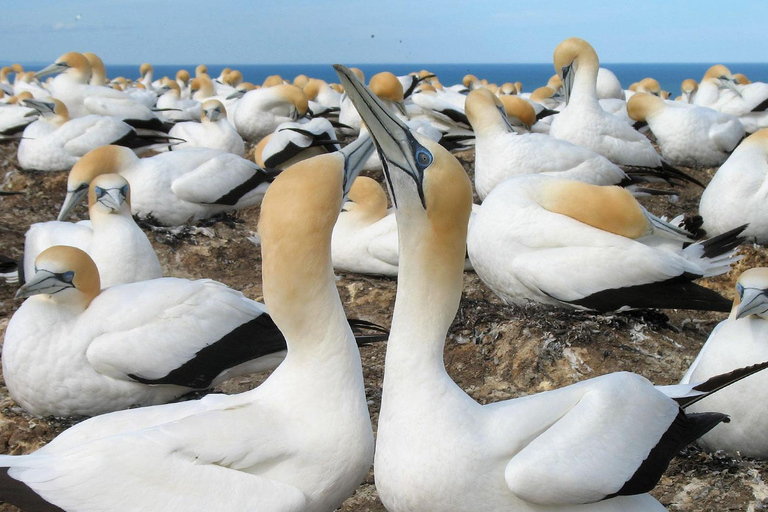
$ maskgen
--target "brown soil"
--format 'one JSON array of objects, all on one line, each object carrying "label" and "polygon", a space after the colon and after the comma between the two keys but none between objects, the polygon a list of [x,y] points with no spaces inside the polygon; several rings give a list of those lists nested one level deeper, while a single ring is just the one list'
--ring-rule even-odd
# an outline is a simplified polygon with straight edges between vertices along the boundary
[{"label": "brown soil", "polygon": [[[619,370],[636,371],[658,384],[677,383],[717,322],[725,318],[724,314],[666,310],[603,315],[562,311],[533,306],[518,308],[503,305],[472,272],[465,275],[465,294],[445,346],[445,363],[452,378],[481,404],[565,386],[584,379]],[[257,300],[262,300],[260,251],[247,238],[256,231],[259,209],[253,208],[175,232],[144,227],[168,276],[217,279]],[[676,458],[653,493],[670,510],[713,511],[755,511],[768,506],[768,464],[754,460],[706,454],[692,446]],[[66,173],[27,173],[16,170],[15,144],[0,146],[0,175],[4,190],[24,191],[23,195],[0,197],[0,254],[19,258],[23,247],[24,234],[30,223],[54,219],[64,196]],[[78,420],[39,419],[28,415],[12,402],[5,387],[0,387],[0,453],[25,454],[43,445]],[[341,274],[337,285],[349,316],[389,326],[396,287],[394,279]],[[372,422],[377,425],[386,343],[361,349]],[[654,214],[671,216],[696,210],[701,190],[693,186],[681,188],[678,202],[659,197],[641,200]],[[736,275],[745,268],[767,264],[764,249],[749,245],[742,249],[744,257],[731,273],[703,282],[730,297]],[[376,493],[371,472],[356,494],[345,501],[342,511],[384,511]],[[0,282],[0,334],[21,301],[12,299],[16,288]],[[266,374],[230,380],[219,390],[230,393],[250,389],[265,380]],[[689,171],[707,183],[715,171]],[[459,156],[471,172],[472,151]],[[0,510],[16,510],[2,504]],[[84,206],[77,214],[86,215]]]}]

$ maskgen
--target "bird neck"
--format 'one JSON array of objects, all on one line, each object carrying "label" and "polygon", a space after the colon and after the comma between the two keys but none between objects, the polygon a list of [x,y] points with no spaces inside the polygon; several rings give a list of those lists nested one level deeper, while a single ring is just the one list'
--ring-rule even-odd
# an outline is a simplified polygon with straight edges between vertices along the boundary
[{"label": "bird neck", "polygon": [[586,59],[584,62],[580,62],[574,78],[573,86],[569,102],[585,103],[598,102],[596,87],[597,77],[599,68],[599,64]]},{"label": "bird neck", "polygon": [[385,387],[433,377],[439,379],[446,375],[443,359],[445,338],[458,308],[463,286],[463,271],[465,251],[466,227],[454,226],[445,234],[425,216],[416,219],[410,215],[404,215],[398,209],[398,221],[400,250],[397,293],[386,359]]}]

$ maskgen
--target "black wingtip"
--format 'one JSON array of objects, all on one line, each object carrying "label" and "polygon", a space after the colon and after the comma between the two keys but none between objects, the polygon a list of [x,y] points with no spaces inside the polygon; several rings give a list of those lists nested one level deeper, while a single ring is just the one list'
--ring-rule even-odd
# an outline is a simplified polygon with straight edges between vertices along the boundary
[{"label": "black wingtip", "polygon": [[714,376],[701,383],[696,385],[693,389],[706,394],[690,397],[684,397],[675,399],[681,407],[685,408],[714,393],[741,380],[761,371],[768,368],[768,361],[757,364],[736,369],[732,371]]},{"label": "black wingtip", "polygon": [[15,479],[8,475],[9,468],[0,468],[0,501],[13,505],[26,512],[65,512],[61,508],[46,501],[24,483]]},{"label": "black wingtip", "polygon": [[704,257],[709,258],[713,258],[724,254],[734,249],[743,243],[747,239],[740,234],[749,226],[745,224],[721,234],[700,243],[704,249]]},{"label": "black wingtip", "polygon": [[[355,336],[358,346],[364,346],[376,342],[386,341],[389,337],[389,330],[386,328],[377,324],[368,321],[357,319],[348,319],[348,322]],[[373,331],[373,333],[365,333],[366,329],[368,331]]]}]

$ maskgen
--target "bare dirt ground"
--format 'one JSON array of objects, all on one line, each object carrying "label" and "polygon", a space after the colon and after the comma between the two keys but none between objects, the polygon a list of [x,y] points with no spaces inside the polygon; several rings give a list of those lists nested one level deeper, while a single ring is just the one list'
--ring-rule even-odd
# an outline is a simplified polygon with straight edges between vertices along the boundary
[{"label": "bare dirt ground", "polygon": [[[466,273],[464,298],[445,345],[445,363],[453,379],[481,404],[556,388],[614,371],[625,370],[641,374],[659,385],[678,382],[723,314],[670,310],[601,315],[553,310],[535,306],[518,308],[503,305],[473,273]],[[262,300],[260,251],[247,239],[257,228],[259,208],[251,208],[175,235],[145,227],[168,276],[216,279],[257,300]],[[754,511],[768,508],[768,464],[754,460],[707,454],[692,446],[676,458],[653,493],[670,511]],[[0,146],[0,177],[4,190],[22,191],[24,195],[0,197],[0,254],[19,258],[26,230],[31,223],[55,219],[64,196],[66,173],[27,173],[16,170],[15,145]],[[4,386],[0,388],[0,453],[19,454],[36,450],[76,421],[31,417],[12,402]],[[338,289],[349,316],[389,326],[397,283],[392,279],[339,273]],[[378,419],[386,342],[361,349],[373,428]],[[683,188],[677,203],[662,197],[641,200],[657,216],[696,211],[701,190],[692,186]],[[736,276],[745,268],[766,264],[765,249],[749,245],[742,248],[744,257],[731,273],[703,283],[731,297]],[[372,471],[356,493],[343,504],[342,511],[377,512],[385,510],[376,496]],[[20,302],[12,298],[16,288],[0,282],[0,335]],[[256,375],[227,382],[218,390],[236,393],[259,385],[268,375]],[[706,184],[715,170],[689,171]],[[471,172],[472,151],[460,157]],[[7,505],[0,505],[0,510],[17,510]],[[83,206],[77,213],[81,216],[88,214]]]}]

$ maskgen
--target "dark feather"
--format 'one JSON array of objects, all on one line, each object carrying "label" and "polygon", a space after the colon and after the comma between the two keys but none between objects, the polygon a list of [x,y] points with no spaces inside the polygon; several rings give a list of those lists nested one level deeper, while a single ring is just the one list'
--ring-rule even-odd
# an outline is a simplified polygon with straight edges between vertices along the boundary
[{"label": "dark feather", "polygon": [[743,231],[748,227],[748,223],[711,238],[701,243],[704,248],[704,257],[709,258],[713,258],[724,254],[736,248],[746,240],[746,237],[740,236]]},{"label": "dark feather", "polygon": [[259,168],[253,176],[224,195],[209,204],[216,204],[233,206],[243,197],[252,190],[256,188],[263,183],[272,182],[281,171],[278,169],[263,169]]},{"label": "dark feather", "polygon": [[536,114],[536,117],[537,121],[549,116],[554,115],[559,113],[557,111],[546,108],[545,108],[540,111],[540,112]]},{"label": "dark feather", "polygon": [[622,487],[619,491],[604,498],[609,499],[617,496],[642,494],[651,491],[659,481],[674,456],[683,448],[697,439],[722,422],[728,422],[728,416],[720,413],[702,413],[686,415],[681,409],[673,422],[633,475]]},{"label": "dark feather", "polygon": [[11,504],[26,512],[64,512],[62,509],[46,501],[24,483],[13,478],[8,475],[8,468],[2,468],[0,471],[0,498],[3,502]]},{"label": "dark feather", "polygon": [[764,100],[758,105],[751,110],[751,112],[762,112],[767,110],[768,108],[768,98]]},{"label": "dark feather", "polygon": [[647,126],[649,126],[648,125],[647,121],[636,121],[632,126],[634,129],[639,131],[641,129]]},{"label": "dark feather", "polygon": [[638,308],[683,309],[729,312],[733,302],[714,291],[690,281],[702,276],[686,274],[661,282],[604,290],[578,300],[566,302],[571,304],[602,312],[615,311],[623,307]]},{"label": "dark feather", "polygon": [[148,120],[128,119],[123,119],[122,121],[131,126],[138,129],[144,129],[160,131],[166,133],[168,133],[174,124],[165,122],[157,118],[152,118]]},{"label": "dark feather", "polygon": [[714,393],[726,387],[765,369],[768,368],[768,361],[737,369],[727,373],[716,375],[701,383],[694,386],[694,390],[706,393],[702,395],[691,397],[681,397],[675,399],[681,407],[685,408]]}]

